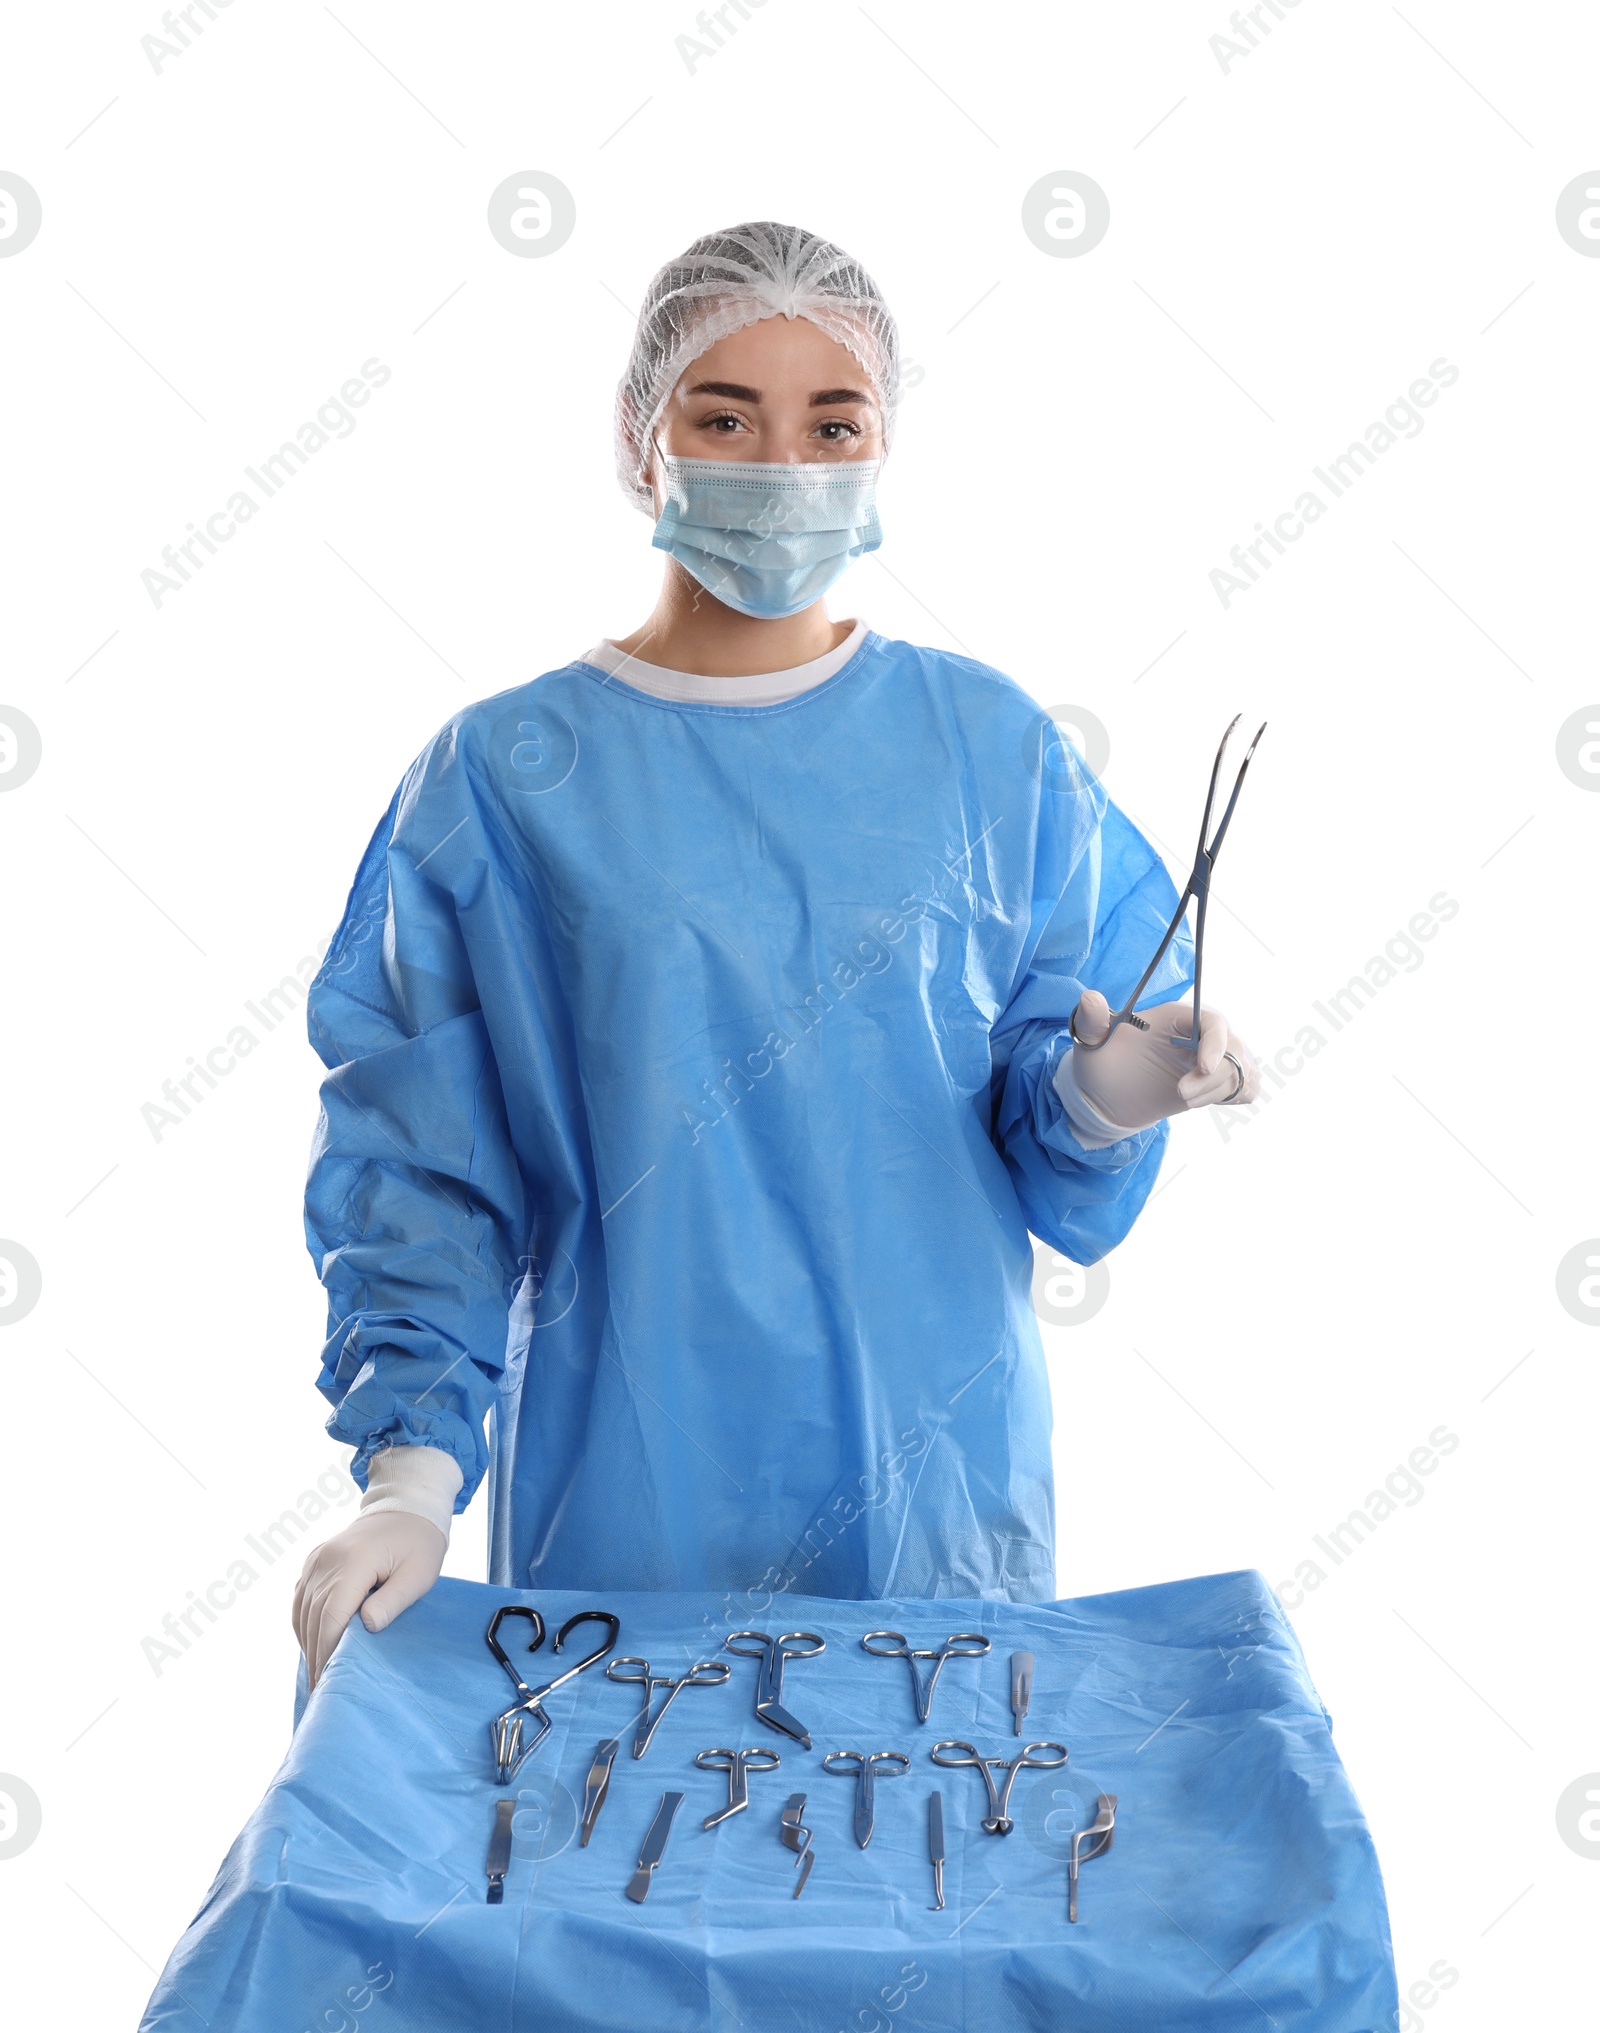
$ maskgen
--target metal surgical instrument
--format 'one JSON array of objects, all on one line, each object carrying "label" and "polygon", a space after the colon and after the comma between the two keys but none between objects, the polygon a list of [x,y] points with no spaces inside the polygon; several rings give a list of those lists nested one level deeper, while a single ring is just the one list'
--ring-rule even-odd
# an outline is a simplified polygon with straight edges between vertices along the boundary
[{"label": "metal surgical instrument", "polygon": [[853,1828],[858,1847],[865,1849],[870,1842],[874,1826],[874,1798],[875,1776],[890,1779],[904,1776],[912,1762],[907,1754],[890,1751],[867,1754],[847,1750],[828,1753],[823,1760],[823,1769],[836,1775],[855,1776],[857,1783]]},{"label": "metal surgical instrument", "polygon": [[1221,819],[1211,839],[1207,839],[1224,751],[1242,716],[1236,715],[1224,734],[1213,764],[1194,863],[1161,943],[1121,1008],[1111,1018],[1106,1037],[1090,1045],[1077,1037],[1073,1020],[1068,1021],[1074,1044],[1084,1050],[1098,1050],[1121,1023],[1128,1022],[1140,1029],[1150,1029],[1148,1022],[1134,1013],[1138,999],[1179,931],[1191,897],[1197,905],[1194,945],[1194,979],[1191,1035],[1187,1038],[1175,1037],[1172,1042],[1192,1052],[1199,1050],[1203,951],[1211,877],[1249,765],[1267,723],[1261,725],[1244,756]]},{"label": "metal surgical instrument", "polygon": [[783,1810],[780,1821],[780,1841],[796,1855],[796,1868],[799,1874],[792,1897],[798,1898],[803,1890],[814,1861],[814,1853],[811,1848],[811,1832],[801,1824],[807,1796],[802,1792],[790,1795]]},{"label": "metal surgical instrument", "polygon": [[1019,1652],[1011,1655],[1011,1704],[1014,1721],[1014,1735],[1022,1735],[1022,1725],[1030,1705],[1034,1658],[1033,1652]]},{"label": "metal surgical instrument", "polygon": [[[606,1640],[594,1652],[538,1688],[528,1687],[498,1641],[501,1624],[509,1617],[526,1617],[535,1633],[526,1650],[536,1652],[543,1643],[546,1624],[537,1610],[523,1605],[502,1605],[493,1615],[485,1638],[490,1650],[512,1681],[521,1699],[496,1718],[490,1729],[498,1784],[507,1786],[529,1756],[537,1749],[554,1725],[543,1707],[544,1697],[611,1652],[620,1630],[620,1619],[611,1613],[594,1611],[579,1612],[562,1625],[551,1647],[558,1653],[569,1633],[585,1621],[603,1622],[609,1628]],[[531,1739],[524,1743],[524,1718],[531,1718],[537,1725]]]},{"label": "metal surgical instrument", "polygon": [[[653,1674],[648,1662],[642,1658],[623,1656],[609,1662],[605,1670],[608,1679],[642,1685],[641,1708],[633,1739],[632,1755],[636,1760],[645,1754],[661,1721],[680,1690],[686,1686],[705,1686],[724,1683],[730,1678],[731,1667],[723,1661],[697,1661],[680,1677]],[[651,1710],[656,1689],[670,1689],[652,1718]]]},{"label": "metal surgical instrument", "polygon": [[513,1817],[516,1809],[516,1800],[503,1799],[497,1802],[495,1821],[489,1847],[486,1868],[488,1883],[485,1903],[496,1904],[503,1903],[505,1877],[511,1857]]},{"label": "metal surgical instrument", "polygon": [[[944,1740],[934,1746],[930,1755],[934,1763],[944,1767],[975,1766],[982,1775],[986,1788],[989,1812],[980,1823],[986,1832],[999,1835],[1009,1834],[1015,1824],[1007,1812],[1011,1788],[1018,1770],[1024,1767],[1051,1768],[1066,1764],[1069,1754],[1065,1746],[1045,1741],[1027,1744],[1012,1760],[984,1757],[972,1745],[954,1740]],[[994,1770],[1005,1771],[1004,1785],[996,1789]],[[1034,1752],[1055,1751],[1058,1756],[1048,1758],[1036,1757]],[[940,1754],[946,1751],[961,1752],[961,1756],[945,1757]]]},{"label": "metal surgical instrument", "polygon": [[[992,1646],[988,1637],[971,1633],[952,1635],[937,1649],[911,1648],[901,1632],[881,1630],[866,1633],[861,1640],[862,1648],[875,1656],[904,1657],[910,1669],[916,1716],[920,1724],[929,1720],[934,1692],[945,1662],[950,1657],[980,1657],[988,1654]],[[932,1669],[924,1683],[918,1661],[933,1660]]]},{"label": "metal surgical instrument", "polygon": [[675,1814],[685,1797],[682,1792],[668,1791],[664,1795],[639,1853],[636,1870],[625,1891],[625,1896],[635,1903],[643,1903],[650,1890],[654,1870],[665,1850]]},{"label": "metal surgical instrument", "polygon": [[943,1910],[945,1904],[943,1881],[945,1850],[941,1792],[936,1790],[930,1795],[928,1825],[929,1859],[933,1867],[935,1896],[935,1904],[932,1910]]},{"label": "metal surgical instrument", "polygon": [[619,1745],[619,1739],[612,1738],[599,1741],[586,1781],[581,1822],[580,1847],[586,1847],[590,1840],[598,1814],[607,1797],[614,1759]]},{"label": "metal surgical instrument", "polygon": [[[1113,1846],[1117,1802],[1117,1795],[1102,1794],[1098,1796],[1096,1819],[1088,1828],[1072,1834],[1069,1858],[1069,1888],[1068,1921],[1074,1923],[1078,1920],[1077,1903],[1079,1862],[1103,1855]],[[1082,1850],[1081,1845],[1094,1841],[1094,1847]]]},{"label": "metal surgical instrument", "polygon": [[734,1815],[746,1810],[749,1804],[747,1772],[773,1770],[782,1762],[776,1753],[762,1749],[737,1749],[717,1748],[703,1751],[696,1755],[694,1762],[701,1769],[724,1769],[728,1772],[729,1800],[725,1807],[705,1818],[703,1827],[709,1830]]},{"label": "metal surgical instrument", "polygon": [[739,1656],[762,1658],[763,1664],[757,1678],[755,1713],[767,1725],[791,1737],[807,1750],[813,1746],[810,1735],[781,1703],[785,1658],[815,1656],[826,1649],[823,1637],[799,1630],[774,1637],[754,1631],[731,1632],[724,1642],[725,1648]]}]

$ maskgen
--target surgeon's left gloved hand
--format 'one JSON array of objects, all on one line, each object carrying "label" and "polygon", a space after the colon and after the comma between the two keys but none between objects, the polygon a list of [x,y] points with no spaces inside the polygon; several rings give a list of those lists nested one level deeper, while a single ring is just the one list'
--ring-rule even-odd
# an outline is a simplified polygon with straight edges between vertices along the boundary
[{"label": "surgeon's left gloved hand", "polygon": [[463,1485],[460,1467],[450,1455],[429,1446],[392,1446],[373,1455],[368,1465],[368,1487],[359,1514],[346,1529],[312,1550],[297,1585],[293,1605],[293,1626],[306,1660],[309,1685],[314,1688],[353,1614],[359,1610],[365,1627],[376,1633],[432,1588],[439,1575],[447,1548],[455,1496]]},{"label": "surgeon's left gloved hand", "polygon": [[1207,1105],[1244,1105],[1258,1098],[1261,1072],[1253,1055],[1220,1012],[1202,1007],[1198,1055],[1177,1041],[1190,1036],[1193,1004],[1185,1000],[1141,1011],[1147,1031],[1125,1022],[1108,1036],[1111,1012],[1104,996],[1089,990],[1081,997],[1072,1022],[1079,1043],[1062,1056],[1054,1077],[1056,1090],[1076,1134],[1087,1149],[1104,1148],[1165,1118]]}]

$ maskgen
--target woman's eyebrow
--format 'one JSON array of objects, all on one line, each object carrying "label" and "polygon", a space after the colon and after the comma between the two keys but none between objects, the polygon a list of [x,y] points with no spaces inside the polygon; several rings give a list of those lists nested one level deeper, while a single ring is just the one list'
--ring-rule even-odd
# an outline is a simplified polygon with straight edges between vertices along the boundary
[{"label": "woman's eyebrow", "polygon": [[688,390],[689,395],[712,395],[734,400],[759,404],[761,400],[760,392],[746,385],[720,381],[701,381]]},{"label": "woman's eyebrow", "polygon": [[810,406],[814,407],[839,405],[849,403],[864,404],[871,398],[859,391],[847,388],[838,388],[815,393],[810,399]]}]

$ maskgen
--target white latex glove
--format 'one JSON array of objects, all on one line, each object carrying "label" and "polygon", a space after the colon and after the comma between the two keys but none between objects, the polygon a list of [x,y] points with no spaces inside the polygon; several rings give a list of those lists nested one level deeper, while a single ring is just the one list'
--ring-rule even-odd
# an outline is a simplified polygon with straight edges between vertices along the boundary
[{"label": "white latex glove", "polygon": [[448,1542],[437,1526],[412,1513],[392,1511],[357,1517],[350,1526],[315,1549],[309,1557],[295,1590],[293,1616],[296,1635],[307,1662],[309,1683],[315,1686],[352,1615],[359,1609],[366,1629],[378,1632],[430,1589],[439,1576]]},{"label": "white latex glove", "polygon": [[1101,1147],[1169,1116],[1208,1105],[1244,1105],[1258,1098],[1260,1070],[1248,1046],[1232,1032],[1222,1012],[1201,1008],[1199,1053],[1191,1053],[1186,1042],[1192,1028],[1192,1003],[1180,1001],[1139,1012],[1150,1028],[1141,1030],[1127,1021],[1110,1033],[1110,1006],[1098,992],[1086,991],[1073,1017],[1076,1037],[1092,1049],[1075,1047],[1062,1058],[1056,1073],[1057,1092],[1079,1137],[1090,1147]]}]

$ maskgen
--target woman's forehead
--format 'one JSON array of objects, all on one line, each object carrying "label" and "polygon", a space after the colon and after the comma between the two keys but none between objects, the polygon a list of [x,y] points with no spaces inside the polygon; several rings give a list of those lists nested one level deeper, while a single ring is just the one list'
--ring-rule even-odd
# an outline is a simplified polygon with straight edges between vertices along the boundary
[{"label": "woman's forehead", "polygon": [[710,381],[741,384],[759,389],[778,378],[787,383],[801,380],[856,391],[870,400],[870,384],[861,363],[849,349],[806,318],[777,315],[753,322],[722,338],[691,362],[680,377],[676,393],[681,397],[691,394],[698,384]]}]

